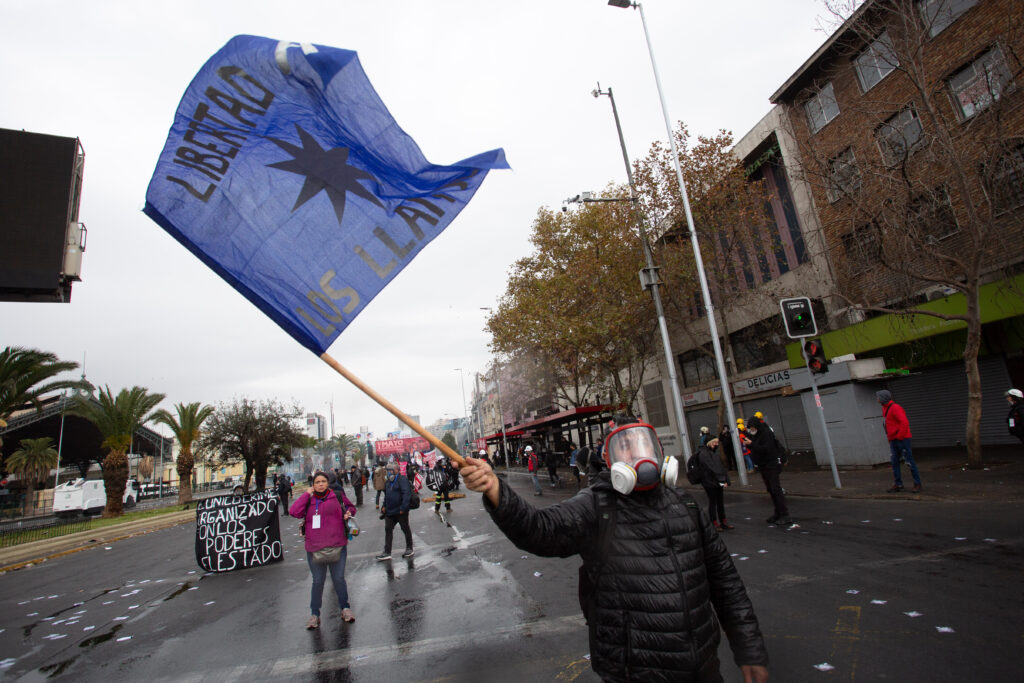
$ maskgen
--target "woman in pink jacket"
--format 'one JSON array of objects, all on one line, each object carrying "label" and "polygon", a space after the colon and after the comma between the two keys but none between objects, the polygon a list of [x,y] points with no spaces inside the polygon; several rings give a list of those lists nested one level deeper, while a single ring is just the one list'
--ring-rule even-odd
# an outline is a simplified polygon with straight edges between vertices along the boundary
[{"label": "woman in pink jacket", "polygon": [[[313,478],[313,485],[292,504],[289,510],[291,516],[304,520],[303,526],[307,559],[313,580],[310,606],[312,615],[307,624],[307,629],[317,629],[320,624],[320,610],[327,571],[330,572],[344,622],[353,622],[355,618],[349,604],[347,586],[344,576],[347,550],[347,540],[346,521],[356,514],[356,508],[340,488],[335,492],[330,486],[328,475],[318,471]],[[331,564],[321,564],[314,561],[314,553],[319,550],[340,546],[340,558]]]}]

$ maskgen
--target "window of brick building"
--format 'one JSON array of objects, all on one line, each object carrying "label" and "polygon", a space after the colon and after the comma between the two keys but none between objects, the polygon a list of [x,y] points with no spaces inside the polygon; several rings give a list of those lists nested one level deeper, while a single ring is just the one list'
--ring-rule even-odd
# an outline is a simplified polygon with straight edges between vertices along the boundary
[{"label": "window of brick building", "polygon": [[738,372],[745,372],[785,360],[787,357],[784,344],[779,337],[778,330],[785,328],[780,315],[776,315],[748,326],[730,335],[730,342],[735,363]]},{"label": "window of brick building", "polygon": [[899,65],[899,61],[894,51],[888,32],[884,32],[871,43],[854,61],[855,70],[863,91],[866,92],[883,79]]},{"label": "window of brick building", "polygon": [[1012,84],[1011,75],[1002,51],[997,44],[951,77],[948,82],[949,86],[964,119],[968,119],[998,100],[1004,91],[1009,89]]},{"label": "window of brick building", "polygon": [[879,244],[877,232],[873,226],[866,225],[842,236],[842,242],[846,257],[845,261],[849,276],[859,275],[866,272],[879,262]]},{"label": "window of brick building", "polygon": [[923,128],[919,118],[913,107],[908,107],[887,120],[876,132],[883,157],[888,164],[895,164],[901,161],[922,142]]},{"label": "window of brick building", "polygon": [[816,133],[840,113],[831,82],[829,82],[804,104],[804,106],[812,133]]},{"label": "window of brick building", "polygon": [[986,185],[986,189],[992,203],[994,214],[999,215],[1024,206],[1024,144],[1006,152],[997,158],[995,162],[983,168],[982,172]]},{"label": "window of brick building", "polygon": [[857,167],[852,148],[847,148],[829,161],[829,172],[827,192],[830,202],[834,203],[846,196],[854,194],[860,187],[860,173]]},{"label": "window of brick building", "polygon": [[976,4],[978,0],[918,0],[918,7],[923,21],[932,37],[936,36],[955,21],[961,15]]},{"label": "window of brick building", "polygon": [[922,239],[929,244],[935,244],[959,231],[959,227],[949,197],[948,192],[945,187],[939,187],[932,191],[916,197],[908,206],[908,227]]},{"label": "window of brick building", "polygon": [[660,380],[643,386],[644,400],[647,411],[647,418],[648,423],[655,427],[664,427],[669,426],[669,417],[662,383]]},{"label": "window of brick building", "polygon": [[[710,355],[699,349],[695,349],[678,355],[678,360],[682,373],[684,387],[694,387],[713,380],[717,377],[714,356]],[[706,344],[705,349],[710,351],[710,344]]]}]

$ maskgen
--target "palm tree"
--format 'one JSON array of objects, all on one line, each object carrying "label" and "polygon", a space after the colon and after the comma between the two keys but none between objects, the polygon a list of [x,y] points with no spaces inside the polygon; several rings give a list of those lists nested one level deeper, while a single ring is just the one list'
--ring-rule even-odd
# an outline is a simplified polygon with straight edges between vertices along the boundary
[{"label": "palm tree", "polygon": [[12,453],[7,460],[6,466],[11,471],[16,473],[25,480],[26,490],[27,515],[34,513],[34,492],[36,484],[41,480],[45,480],[49,473],[58,463],[58,452],[53,447],[53,440],[47,436],[42,438],[28,438],[20,440],[20,448]]},{"label": "palm tree", "polygon": [[152,411],[166,396],[159,393],[150,394],[147,389],[136,386],[131,389],[122,389],[115,398],[108,386],[100,390],[98,404],[94,399],[77,396],[69,412],[92,422],[104,438],[102,445],[110,450],[102,464],[107,500],[102,517],[116,517],[123,514],[123,497],[129,472],[126,451],[130,447],[134,432],[140,427],[153,419]]},{"label": "palm tree", "polygon": [[62,380],[53,379],[56,375],[78,368],[78,363],[67,361],[59,361],[55,354],[32,349],[17,347],[6,347],[0,353],[0,425],[6,426],[6,421],[14,411],[28,405],[41,409],[40,397],[49,392],[67,389],[92,389],[92,385],[83,379],[77,380],[66,379]]},{"label": "palm tree", "polygon": [[214,413],[214,407],[196,402],[187,404],[180,403],[175,406],[177,418],[165,409],[158,410],[153,416],[153,420],[170,428],[180,447],[176,465],[176,469],[179,476],[179,504],[184,505],[192,500],[191,489],[192,472],[195,464],[195,458],[192,450],[193,444],[199,437],[202,423]]}]

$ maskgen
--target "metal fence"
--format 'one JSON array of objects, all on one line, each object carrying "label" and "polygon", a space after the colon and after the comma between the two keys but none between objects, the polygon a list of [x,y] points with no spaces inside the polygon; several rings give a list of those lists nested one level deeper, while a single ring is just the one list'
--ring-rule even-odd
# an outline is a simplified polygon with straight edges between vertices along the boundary
[{"label": "metal fence", "polygon": [[65,519],[49,517],[41,519],[28,519],[6,522],[0,522],[0,548],[8,547],[28,542],[46,539],[86,530],[91,520],[90,518],[83,518]]}]

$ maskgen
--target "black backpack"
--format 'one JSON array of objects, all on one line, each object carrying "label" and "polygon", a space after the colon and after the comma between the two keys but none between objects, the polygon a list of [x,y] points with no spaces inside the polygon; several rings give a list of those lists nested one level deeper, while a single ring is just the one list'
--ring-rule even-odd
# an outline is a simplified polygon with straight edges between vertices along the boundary
[{"label": "black backpack", "polygon": [[702,475],[697,454],[693,454],[687,463],[686,470],[686,477],[690,484],[697,485],[702,483]]},{"label": "black backpack", "polygon": [[780,466],[787,466],[789,459],[789,451],[776,436],[774,439],[773,454],[778,460]]}]

